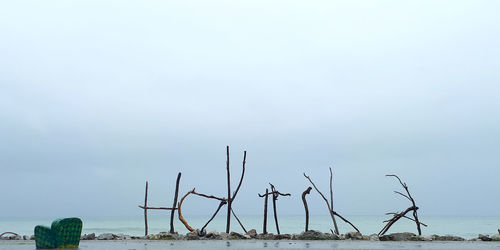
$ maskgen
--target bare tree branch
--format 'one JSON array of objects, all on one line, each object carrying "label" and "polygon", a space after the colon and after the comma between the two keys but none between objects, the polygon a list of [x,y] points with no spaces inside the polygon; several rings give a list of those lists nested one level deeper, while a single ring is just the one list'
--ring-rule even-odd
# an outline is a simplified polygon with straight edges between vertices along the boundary
[{"label": "bare tree branch", "polygon": [[327,204],[328,210],[332,219],[335,229],[335,234],[337,234],[338,236],[339,233],[336,221],[334,217],[334,214],[331,206],[330,205],[330,204],[324,195],[319,190],[314,183],[310,178],[310,177],[303,173],[304,177],[309,180],[309,182],[313,185],[314,189],[318,192],[325,202]]},{"label": "bare tree branch", "polygon": [[310,187],[308,187],[302,194],[302,199],[304,206],[306,219],[305,224],[305,232],[309,231],[308,230],[309,220],[309,212],[307,203],[306,198],[306,196],[308,193],[309,195],[312,188]]}]

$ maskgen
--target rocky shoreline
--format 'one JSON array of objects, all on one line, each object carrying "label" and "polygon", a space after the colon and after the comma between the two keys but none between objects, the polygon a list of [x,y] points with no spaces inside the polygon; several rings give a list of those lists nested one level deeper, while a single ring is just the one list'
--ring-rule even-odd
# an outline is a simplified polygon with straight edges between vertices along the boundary
[{"label": "rocky shoreline", "polygon": [[[425,235],[419,236],[413,233],[408,232],[398,233],[393,233],[380,236],[376,234],[367,235],[363,235],[358,232],[349,232],[345,234],[338,235],[311,230],[297,234],[257,234],[256,230],[252,229],[245,234],[234,232],[229,233],[213,231],[207,233],[203,232],[195,231],[184,234],[161,232],[157,234],[152,234],[145,236],[135,236],[120,234],[107,233],[96,235],[95,233],[85,234],[80,237],[82,241],[91,240],[102,241],[111,240],[117,241],[124,240],[214,240],[304,240],[348,240],[371,241],[500,241],[500,234],[488,235],[479,234],[477,238],[467,239],[458,236],[448,235]],[[0,240],[34,240],[34,236],[12,234],[7,236],[0,237]]]}]

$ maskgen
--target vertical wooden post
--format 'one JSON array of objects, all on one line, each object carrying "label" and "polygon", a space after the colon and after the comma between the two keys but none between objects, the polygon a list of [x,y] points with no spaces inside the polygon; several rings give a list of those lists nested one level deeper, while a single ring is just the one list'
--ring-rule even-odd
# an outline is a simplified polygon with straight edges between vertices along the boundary
[{"label": "vertical wooden post", "polygon": [[230,232],[230,228],[231,210],[231,206],[232,202],[231,197],[230,175],[229,152],[229,146],[226,147],[227,155],[226,165],[227,171],[227,191],[228,189],[227,196],[227,214],[226,233],[228,233]]},{"label": "vertical wooden post", "polygon": [[306,220],[305,223],[305,232],[309,231],[308,230],[309,218],[309,214],[308,207],[306,199],[306,195],[309,194],[312,188],[310,187],[308,187],[302,194],[302,200],[304,205],[305,211]]},{"label": "vertical wooden post", "polygon": [[178,193],[179,189],[179,185],[181,176],[181,172],[179,172],[177,178],[176,182],[176,186],[174,198],[173,204],[171,212],[170,223],[170,233],[174,233],[174,223],[173,225],[174,215],[175,209],[177,205]]},{"label": "vertical wooden post", "polygon": [[145,191],[145,195],[144,210],[145,229],[145,236],[149,235],[148,234],[148,230],[147,213],[147,206],[148,190],[148,182],[146,181]]},{"label": "vertical wooden post", "polygon": [[263,230],[263,234],[267,234],[267,215],[268,199],[268,189],[266,188],[265,196],[264,207],[264,215]]},{"label": "vertical wooden post", "polygon": [[276,205],[276,201],[278,197],[278,195],[275,191],[274,187],[272,186],[270,187],[272,187],[271,191],[273,196],[273,211],[277,233],[279,236],[280,232],[278,222],[277,216]]}]

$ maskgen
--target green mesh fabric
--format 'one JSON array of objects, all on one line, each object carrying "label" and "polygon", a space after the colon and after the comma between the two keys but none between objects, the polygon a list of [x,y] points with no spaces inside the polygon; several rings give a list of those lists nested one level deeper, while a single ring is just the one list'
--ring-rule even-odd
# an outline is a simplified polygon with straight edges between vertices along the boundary
[{"label": "green mesh fabric", "polygon": [[39,225],[35,227],[34,232],[35,234],[36,248],[48,249],[49,248],[56,248],[55,239],[55,238],[51,230],[51,228],[44,226]]},{"label": "green mesh fabric", "polygon": [[35,239],[37,248],[77,248],[79,244],[82,228],[82,221],[78,218],[67,218],[63,219],[58,219],[53,222],[50,229],[48,227],[40,226],[35,226]]}]

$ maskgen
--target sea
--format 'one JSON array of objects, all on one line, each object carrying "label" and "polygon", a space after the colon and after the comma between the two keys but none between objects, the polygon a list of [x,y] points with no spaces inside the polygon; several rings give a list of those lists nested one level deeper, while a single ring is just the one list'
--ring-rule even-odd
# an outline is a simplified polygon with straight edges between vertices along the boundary
[{"label": "sea", "polygon": [[[497,234],[500,227],[500,216],[420,216],[419,219],[428,226],[422,226],[422,235],[429,235],[435,234],[442,235],[454,235],[468,239],[475,238],[480,234]],[[94,233],[98,235],[104,233],[124,234],[137,236],[141,236],[145,234],[144,216],[139,214],[135,216],[89,216],[80,217],[83,221],[83,234]],[[36,225],[50,225],[55,218],[50,217],[18,218],[0,217],[0,234],[4,232],[14,232],[21,235],[34,235],[33,230]],[[344,216],[352,222],[364,235],[377,234],[384,225],[383,221],[388,220],[390,216],[353,215],[351,216]],[[299,233],[305,230],[305,216],[283,215],[278,217],[278,224],[281,233]],[[148,215],[148,222],[149,234],[169,231],[170,225],[170,214]],[[329,232],[334,227],[330,216],[314,215],[309,218],[309,229]],[[246,215],[239,218],[246,230],[255,229],[261,234],[263,227],[263,215]],[[392,226],[389,232],[417,232],[415,222],[402,218]],[[207,226],[207,232],[213,231],[224,232],[226,225],[226,214],[220,214]],[[184,216],[192,228],[201,228],[207,221],[210,216]],[[267,232],[272,233],[277,233],[274,218],[271,213],[267,219]],[[175,231],[184,234],[188,232],[175,214],[174,225]],[[337,219],[340,234],[355,230],[349,225]],[[244,231],[233,216],[231,222],[231,231],[244,232]]]}]

